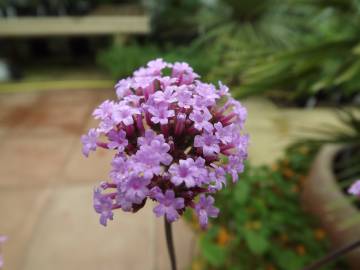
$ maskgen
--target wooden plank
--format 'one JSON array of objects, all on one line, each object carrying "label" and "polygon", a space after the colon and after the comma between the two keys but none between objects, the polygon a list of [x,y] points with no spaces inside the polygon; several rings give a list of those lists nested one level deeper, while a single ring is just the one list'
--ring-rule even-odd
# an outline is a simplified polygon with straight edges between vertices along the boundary
[{"label": "wooden plank", "polygon": [[149,17],[145,15],[124,16],[94,16],[72,17],[24,17],[0,19],[0,37],[15,37],[48,36],[58,36],[63,35],[67,36],[72,35],[95,35],[118,34],[146,34],[150,32]]}]

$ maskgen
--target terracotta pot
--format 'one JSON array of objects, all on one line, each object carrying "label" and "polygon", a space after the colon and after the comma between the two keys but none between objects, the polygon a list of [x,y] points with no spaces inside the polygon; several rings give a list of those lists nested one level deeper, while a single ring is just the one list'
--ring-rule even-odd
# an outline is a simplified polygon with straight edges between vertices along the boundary
[{"label": "terracotta pot", "polygon": [[[322,147],[313,164],[308,177],[305,182],[302,196],[303,204],[307,210],[319,219],[330,238],[334,249],[344,246],[360,238],[360,219],[349,224],[349,220],[354,221],[355,217],[360,215],[360,211],[350,202],[348,197],[344,195],[337,181],[332,168],[334,158],[342,147],[330,145]],[[360,249],[357,249],[347,255],[346,258],[353,270],[360,270]]]}]

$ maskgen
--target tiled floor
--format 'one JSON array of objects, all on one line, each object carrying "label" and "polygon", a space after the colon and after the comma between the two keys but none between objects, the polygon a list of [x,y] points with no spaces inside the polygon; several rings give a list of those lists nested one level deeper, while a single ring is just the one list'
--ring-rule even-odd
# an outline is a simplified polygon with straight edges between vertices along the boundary
[{"label": "tiled floor", "polygon": [[[105,228],[98,224],[98,218],[92,208],[92,187],[107,175],[111,156],[105,151],[99,151],[86,160],[81,154],[79,136],[95,122],[89,118],[91,110],[104,99],[113,97],[113,91],[96,90],[78,91],[59,91],[27,93],[0,94],[0,234],[7,234],[9,238],[4,247],[5,263],[5,270],[75,270],[79,269],[96,270],[128,270],[161,270],[169,269],[162,220],[157,220],[152,213],[151,203],[136,215],[117,212],[115,220]],[[284,147],[301,133],[304,127],[318,126],[324,123],[334,122],[334,115],[328,110],[305,111],[293,110],[280,110],[268,102],[261,99],[252,99],[244,102],[250,112],[247,129],[251,136],[250,159],[255,164],[268,163],[280,156]],[[180,269],[185,269],[189,265],[196,241],[194,235],[187,225],[181,221],[174,225],[176,248]]]}]

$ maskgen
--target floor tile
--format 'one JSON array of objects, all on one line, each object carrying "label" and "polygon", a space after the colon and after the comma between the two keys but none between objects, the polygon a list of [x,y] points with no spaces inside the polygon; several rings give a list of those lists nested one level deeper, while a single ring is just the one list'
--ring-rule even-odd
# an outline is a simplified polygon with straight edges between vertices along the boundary
[{"label": "floor tile", "polygon": [[19,138],[7,138],[2,143],[0,154],[0,187],[17,187],[21,188],[26,187],[38,187],[46,185],[52,181],[54,177],[62,170],[69,151],[73,146],[74,139],[70,138],[39,138],[30,136]]},{"label": "floor tile", "polygon": [[135,270],[153,269],[154,261],[154,218],[149,207],[143,209],[136,214],[116,212],[113,222],[109,222],[108,227],[101,226],[98,222],[98,217],[92,208],[92,186],[84,186],[58,189],[38,226],[25,262],[24,270],[37,270],[42,269],[61,270],[65,269],[70,270],[86,269],[91,270],[126,270],[130,269]]},{"label": "floor tile", "polygon": [[38,189],[16,190],[8,190],[0,189],[0,214],[1,218],[0,225],[0,234],[8,235],[8,241],[4,244],[3,249],[5,264],[4,270],[21,270],[27,250],[31,248],[30,242],[37,229],[37,223],[41,217],[44,209],[50,198],[51,192],[49,189]]},{"label": "floor tile", "polygon": [[72,152],[66,165],[61,175],[62,175],[63,180],[69,183],[88,183],[97,184],[101,182],[99,181],[104,181],[108,180],[108,176],[111,168],[111,161],[114,155],[114,152],[109,150],[103,149],[99,149],[95,152],[91,152],[88,158],[84,157],[81,152],[81,147],[80,138],[78,138],[78,141],[73,148]]}]

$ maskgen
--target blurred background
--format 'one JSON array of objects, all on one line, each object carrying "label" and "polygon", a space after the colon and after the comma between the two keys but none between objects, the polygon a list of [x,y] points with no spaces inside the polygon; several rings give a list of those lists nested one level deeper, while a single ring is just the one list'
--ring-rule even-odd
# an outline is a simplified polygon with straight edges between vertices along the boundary
[{"label": "blurred background", "polygon": [[[292,270],[300,269],[333,249],[360,238],[359,202],[345,193],[349,186],[360,174],[360,0],[117,0],[0,0],[0,234],[9,236],[2,248],[6,270],[80,269],[170,269],[161,220],[154,218],[151,203],[136,215],[116,213],[116,220],[104,228],[98,225],[98,218],[92,208],[92,187],[108,175],[111,157],[109,153],[98,151],[86,161],[81,154],[80,136],[96,123],[90,116],[93,109],[104,100],[116,98],[113,87],[117,80],[126,77],[149,60],[160,57],[168,61],[187,61],[204,80],[215,83],[220,80],[229,86],[233,95],[247,107],[249,114],[246,129],[251,138],[248,166],[237,185],[230,187],[216,197],[217,204],[222,213],[206,233],[199,230],[190,211],[175,226],[176,250],[180,269],[273,270],[277,269]],[[360,269],[360,254],[358,250],[324,269]]]}]

